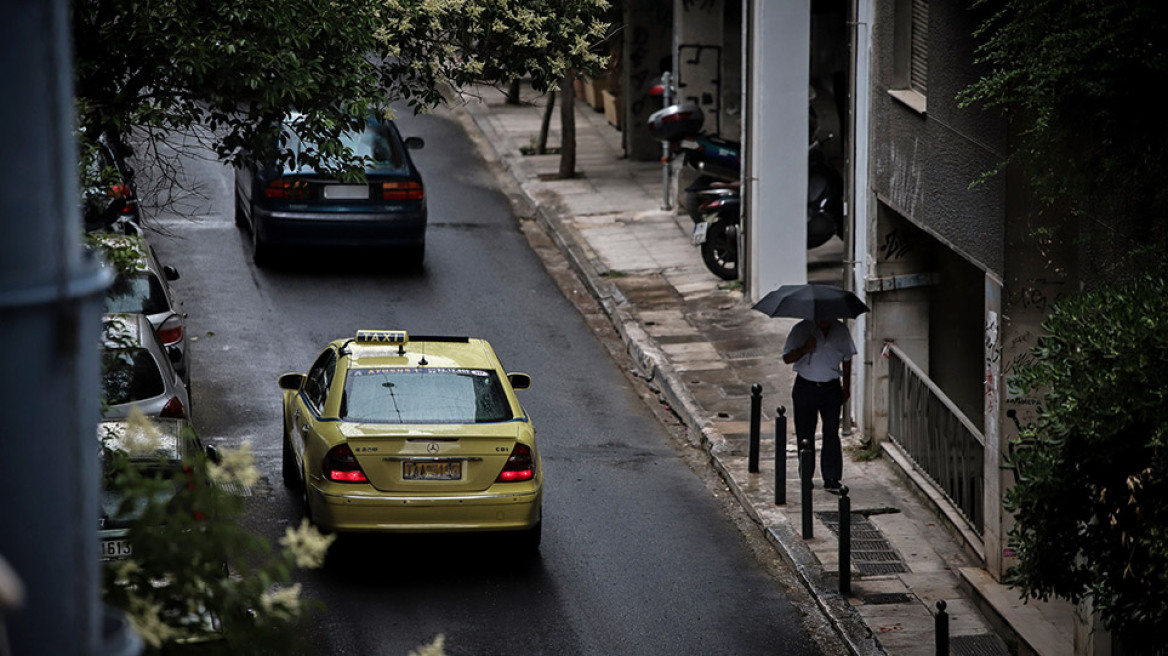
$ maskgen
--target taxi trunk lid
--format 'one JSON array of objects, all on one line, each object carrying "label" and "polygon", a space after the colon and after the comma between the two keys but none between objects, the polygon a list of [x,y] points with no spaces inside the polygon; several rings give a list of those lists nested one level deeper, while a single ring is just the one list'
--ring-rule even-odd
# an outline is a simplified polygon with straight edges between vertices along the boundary
[{"label": "taxi trunk lid", "polygon": [[386,435],[382,425],[380,434],[374,436],[362,430],[348,436],[348,443],[370,484],[379,491],[397,493],[451,493],[480,492],[491,486],[506,463],[517,441],[515,429],[469,425],[457,430],[423,434],[409,431]]}]

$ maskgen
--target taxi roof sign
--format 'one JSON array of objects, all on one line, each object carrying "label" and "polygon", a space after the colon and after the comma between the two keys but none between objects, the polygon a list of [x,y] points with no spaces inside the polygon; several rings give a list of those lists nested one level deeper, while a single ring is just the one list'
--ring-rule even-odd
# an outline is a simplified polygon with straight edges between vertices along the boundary
[{"label": "taxi roof sign", "polygon": [[403,345],[409,342],[407,331],[378,330],[357,330],[355,341],[358,343],[383,344],[390,344]]}]

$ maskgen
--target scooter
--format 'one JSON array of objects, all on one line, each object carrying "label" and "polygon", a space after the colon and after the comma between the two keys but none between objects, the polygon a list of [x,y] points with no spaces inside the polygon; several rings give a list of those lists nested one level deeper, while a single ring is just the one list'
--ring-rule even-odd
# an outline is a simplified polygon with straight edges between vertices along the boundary
[{"label": "scooter", "polygon": [[815,139],[809,146],[808,156],[807,241],[807,249],[815,248],[827,242],[833,235],[843,237],[844,221],[843,202],[844,192],[842,176],[827,160],[822,148],[823,144],[832,139],[834,135],[828,134],[823,140]]},{"label": "scooter", "polygon": [[649,118],[648,129],[652,137],[669,143],[672,155],[682,157],[684,164],[699,173],[699,177],[686,188],[686,210],[695,223],[701,220],[699,195],[701,191],[711,188],[714,182],[736,182],[740,179],[741,143],[706,134],[701,131],[704,115],[700,107],[692,102],[668,106],[655,112]]},{"label": "scooter", "polygon": [[741,197],[739,191],[739,183],[735,182],[722,187],[715,187],[700,194],[711,198],[698,207],[703,219],[695,224],[692,239],[693,243],[699,246],[703,261],[709,270],[723,280],[734,280],[738,278],[738,238],[741,213]]}]

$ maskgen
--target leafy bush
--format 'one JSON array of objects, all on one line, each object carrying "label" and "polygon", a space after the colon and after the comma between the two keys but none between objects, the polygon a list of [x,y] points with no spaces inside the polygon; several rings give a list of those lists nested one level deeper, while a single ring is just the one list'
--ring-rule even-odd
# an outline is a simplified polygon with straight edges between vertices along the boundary
[{"label": "leafy bush", "polygon": [[[320,567],[332,537],[325,537],[307,524],[288,529],[277,550],[239,524],[244,499],[230,489],[253,485],[258,479],[247,445],[213,463],[204,452],[187,448],[180,464],[157,455],[160,435],[150,421],[138,414],[114,448],[103,436],[104,490],[119,500],[116,515],[132,518],[128,538],[134,552],[126,559],[108,561],[103,569],[104,603],[124,610],[151,653],[173,653],[197,646],[198,653],[254,654],[303,652],[302,626],[310,605],[300,598],[300,585],[291,581],[298,568]],[[182,436],[192,442],[193,432]]]},{"label": "leafy bush", "polygon": [[1022,430],[1010,463],[1017,471],[1017,485],[1007,493],[1006,508],[1015,513],[1016,525],[1009,536],[1020,560],[1008,577],[1027,596],[1044,599],[1054,594],[1076,602],[1089,598],[1107,627],[1121,637],[1130,653],[1153,652],[1164,639],[1156,629],[1168,626],[1168,433],[1164,412],[1168,402],[1168,289],[1163,277],[1146,273],[1136,279],[1062,300],[1043,324],[1046,333],[1035,350],[1036,361],[1021,371],[1017,382],[1024,391],[1037,391],[1041,398],[1036,421]]}]

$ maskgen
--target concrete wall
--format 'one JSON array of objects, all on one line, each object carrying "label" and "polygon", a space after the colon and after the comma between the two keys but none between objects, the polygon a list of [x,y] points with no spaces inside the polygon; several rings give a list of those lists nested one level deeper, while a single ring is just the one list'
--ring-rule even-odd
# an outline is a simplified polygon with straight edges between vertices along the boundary
[{"label": "concrete wall", "polygon": [[930,3],[927,80],[927,111],[921,112],[895,98],[894,41],[895,0],[877,0],[873,36],[871,155],[871,183],[875,193],[982,269],[1000,276],[1003,265],[1004,182],[997,178],[971,188],[970,184],[999,161],[1004,150],[1004,124],[996,115],[973,109],[959,109],[954,96],[977,77],[972,65],[974,44],[971,34],[978,18],[964,4]]}]

